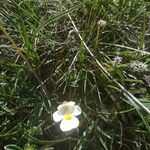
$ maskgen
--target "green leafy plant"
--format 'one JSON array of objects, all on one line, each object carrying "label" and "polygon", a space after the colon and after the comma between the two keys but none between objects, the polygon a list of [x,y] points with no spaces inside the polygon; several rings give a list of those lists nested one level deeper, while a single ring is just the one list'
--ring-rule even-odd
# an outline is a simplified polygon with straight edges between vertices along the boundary
[{"label": "green leafy plant", "polygon": [[[54,0],[27,0],[23,1],[19,0],[0,1],[0,28],[1,32],[0,61],[0,149],[13,150],[19,150],[36,149],[40,150],[49,149],[63,149],[68,150],[75,149],[79,150],[84,149],[96,149],[100,150],[125,149],[133,150],[142,149],[150,150],[150,116],[150,91],[150,84],[149,75],[150,71],[149,32],[149,2],[142,0],[136,0],[132,1],[126,0],[86,0],[78,1],[66,0],[62,1]],[[80,106],[83,112],[79,117],[80,123],[78,128],[65,133],[60,130],[59,124],[53,122],[52,115],[60,104],[66,101],[74,101]],[[146,64],[144,68],[142,64]]]}]

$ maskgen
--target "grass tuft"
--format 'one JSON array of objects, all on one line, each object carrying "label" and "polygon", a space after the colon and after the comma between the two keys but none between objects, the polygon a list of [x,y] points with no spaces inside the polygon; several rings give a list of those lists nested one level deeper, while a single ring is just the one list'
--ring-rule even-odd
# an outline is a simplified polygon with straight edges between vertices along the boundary
[{"label": "grass tuft", "polygon": [[[150,34],[150,20],[149,11],[150,5],[148,1],[144,0],[136,0],[132,1],[126,0],[73,0],[66,0],[62,1],[56,0],[26,0],[22,1],[18,0],[0,0],[0,29],[1,33],[0,46],[0,149],[13,150],[26,150],[30,149],[35,150],[53,149],[76,150],[88,150],[92,149],[99,150],[124,150],[146,150],[150,149],[150,64],[149,38]],[[52,115],[60,104],[66,101],[75,101],[82,109],[82,114],[79,116],[80,124],[78,128],[65,133],[60,130],[59,123],[53,123]]]}]

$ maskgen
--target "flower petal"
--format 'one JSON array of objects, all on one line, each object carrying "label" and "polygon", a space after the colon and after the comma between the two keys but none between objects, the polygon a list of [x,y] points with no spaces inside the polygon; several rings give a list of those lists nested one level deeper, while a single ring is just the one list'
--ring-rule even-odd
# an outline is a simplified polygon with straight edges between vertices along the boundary
[{"label": "flower petal", "polygon": [[71,101],[70,100],[67,104],[67,105],[74,106],[75,104],[75,102]]},{"label": "flower petal", "polygon": [[57,107],[57,111],[58,110],[65,104],[61,104]]},{"label": "flower petal", "polygon": [[77,105],[74,106],[75,109],[73,115],[76,116],[80,115],[82,111],[80,107]]},{"label": "flower petal", "polygon": [[74,117],[73,116],[72,120],[62,120],[60,125],[60,129],[64,132],[69,131],[73,129],[78,127],[79,126],[79,122],[78,118]]},{"label": "flower petal", "polygon": [[57,108],[58,110],[65,106],[74,106],[75,104],[75,102],[71,101],[67,102],[66,100],[64,103],[60,104]]},{"label": "flower petal", "polygon": [[63,116],[59,115],[58,111],[57,111],[53,113],[53,120],[56,122],[58,122],[62,120],[63,118]]}]

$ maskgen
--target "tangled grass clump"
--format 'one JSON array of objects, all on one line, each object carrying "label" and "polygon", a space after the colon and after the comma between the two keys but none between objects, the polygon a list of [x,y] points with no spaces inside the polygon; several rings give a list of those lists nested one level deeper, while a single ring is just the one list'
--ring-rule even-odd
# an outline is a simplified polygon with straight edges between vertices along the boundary
[{"label": "tangled grass clump", "polygon": [[[146,150],[150,149],[150,65],[149,36],[150,28],[148,11],[150,6],[149,2],[142,0],[73,0],[66,0],[62,1],[56,0],[5,0],[0,0],[0,26],[1,34],[0,57],[0,149],[13,150],[25,150],[29,149],[36,150],[52,149],[77,150],[88,150],[92,149],[99,150]],[[70,131],[65,133],[60,130],[59,125],[53,121],[52,117],[58,105],[61,105],[65,101],[73,101],[82,108],[82,113],[79,117],[80,122],[79,127]],[[145,64],[146,68],[139,71],[133,69],[138,66],[135,62]],[[134,62],[134,66],[132,68],[132,62]]]}]

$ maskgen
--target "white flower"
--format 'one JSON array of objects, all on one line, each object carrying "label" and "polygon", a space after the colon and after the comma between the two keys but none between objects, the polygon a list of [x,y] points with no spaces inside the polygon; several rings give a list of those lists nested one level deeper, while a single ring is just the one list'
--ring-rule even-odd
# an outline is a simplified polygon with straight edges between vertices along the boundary
[{"label": "white flower", "polygon": [[65,102],[57,107],[57,111],[53,113],[53,119],[56,123],[57,122],[61,121],[60,126],[60,128],[63,132],[72,130],[73,129],[78,127],[79,125],[79,121],[77,117],[75,117],[81,114],[81,108],[77,105],[75,105],[75,102],[71,101],[67,102]]},{"label": "white flower", "polygon": [[105,27],[107,24],[108,23],[104,20],[100,20],[96,23],[101,27]]},{"label": "white flower", "polygon": [[147,70],[148,65],[145,63],[138,61],[134,61],[130,64],[130,68],[135,72],[142,72]]},{"label": "white flower", "polygon": [[114,58],[112,62],[113,64],[114,65],[118,64],[122,62],[122,57],[118,56],[117,56],[115,57]]}]

